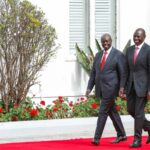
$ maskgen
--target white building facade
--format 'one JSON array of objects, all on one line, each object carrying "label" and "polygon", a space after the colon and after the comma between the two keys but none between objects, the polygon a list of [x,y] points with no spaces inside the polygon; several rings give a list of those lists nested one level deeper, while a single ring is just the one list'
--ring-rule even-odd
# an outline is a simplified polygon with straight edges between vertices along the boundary
[{"label": "white building facade", "polygon": [[56,42],[60,44],[60,47],[57,51],[56,57],[48,63],[46,67],[44,67],[40,74],[39,80],[39,84],[32,87],[29,94],[30,95],[34,94],[36,98],[37,97],[45,99],[49,99],[54,97],[61,96],[79,97],[85,94],[87,84],[88,80],[88,76],[77,62],[75,52],[75,44],[78,43],[79,47],[87,52],[87,46],[91,46],[95,53],[97,52],[95,45],[95,38],[99,40],[101,35],[104,33],[110,33],[113,38],[113,45],[117,48],[121,50],[123,49],[128,40],[132,38],[133,33],[136,28],[141,27],[145,29],[147,34],[146,42],[150,44],[150,20],[148,19],[150,16],[150,0],[28,0],[32,3],[43,10],[48,21],[56,30],[58,38]]}]

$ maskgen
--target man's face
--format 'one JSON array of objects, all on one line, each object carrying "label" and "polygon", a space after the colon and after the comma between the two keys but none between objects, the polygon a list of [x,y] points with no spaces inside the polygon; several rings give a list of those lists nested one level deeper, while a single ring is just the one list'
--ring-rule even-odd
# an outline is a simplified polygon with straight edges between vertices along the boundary
[{"label": "man's face", "polygon": [[111,38],[108,36],[104,36],[103,38],[102,36],[101,43],[105,51],[106,50],[107,51],[111,46],[112,42]]},{"label": "man's face", "polygon": [[137,46],[143,43],[145,39],[145,36],[142,30],[139,30],[135,31],[135,32],[133,36],[133,39],[136,46],[137,44]]}]

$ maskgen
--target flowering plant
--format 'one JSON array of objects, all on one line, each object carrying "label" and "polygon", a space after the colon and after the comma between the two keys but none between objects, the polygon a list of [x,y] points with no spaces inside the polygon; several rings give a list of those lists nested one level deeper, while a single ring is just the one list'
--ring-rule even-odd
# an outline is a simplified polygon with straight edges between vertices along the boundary
[{"label": "flowering plant", "polygon": [[11,104],[10,108],[11,107],[9,112],[6,112],[3,104],[1,100],[0,102],[0,122],[4,121],[8,121],[27,120],[37,120],[52,119],[56,119],[77,117],[81,117],[94,116],[97,114],[98,110],[98,103],[97,103],[95,98],[89,98],[87,101],[87,99],[82,97],[77,99],[76,101],[69,101],[67,97],[65,97],[59,96],[57,99],[52,102],[52,104],[48,105],[45,104],[47,103],[43,100],[41,100],[39,104],[35,104],[35,102],[33,102],[31,98],[27,97],[24,103],[20,105],[15,104]]},{"label": "flowering plant", "polygon": [[123,98],[117,97],[115,101],[116,105],[116,109],[119,113],[121,115],[127,115],[128,114],[127,109],[127,102],[126,98]]},{"label": "flowering plant", "polygon": [[[55,119],[67,118],[78,117],[88,117],[97,116],[99,111],[100,101],[94,97],[91,97],[87,99],[85,97],[81,97],[76,100],[70,101],[69,101],[67,97],[64,97],[60,96],[56,99],[49,105],[46,104],[46,101],[42,100],[41,100],[39,104],[37,104],[31,100],[33,99],[29,97],[27,97],[23,104],[19,105],[15,104],[11,104],[10,107],[10,111],[6,112],[4,105],[2,101],[0,101],[0,122],[9,121],[28,120],[36,120]],[[127,109],[127,102],[125,98],[116,97],[118,98],[115,101],[116,104],[116,108],[119,113],[119,114],[124,115],[128,114]],[[145,110],[146,113],[150,113],[150,101],[148,101]]]},{"label": "flowering plant", "polygon": [[[123,98],[117,97],[116,101],[115,99],[116,107],[116,108],[120,115],[127,115],[128,114],[127,109],[127,100],[124,96]],[[150,99],[147,99],[147,102],[144,110],[146,114],[147,113],[150,113]]]},{"label": "flowering plant", "polygon": [[90,97],[90,99],[89,97],[87,101],[85,98],[81,98],[77,100],[79,101],[75,102],[73,109],[74,118],[75,117],[84,117],[97,116],[99,109],[100,101],[99,101],[95,98],[94,97]]}]

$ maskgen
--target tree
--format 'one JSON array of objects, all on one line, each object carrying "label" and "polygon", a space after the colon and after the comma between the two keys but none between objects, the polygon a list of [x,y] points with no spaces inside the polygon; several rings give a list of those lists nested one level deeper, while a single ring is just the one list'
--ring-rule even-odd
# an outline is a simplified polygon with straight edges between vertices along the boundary
[{"label": "tree", "polygon": [[26,0],[0,0],[0,95],[6,111],[9,111],[9,106],[12,104],[19,104],[23,103],[26,97],[31,86],[35,85],[37,82],[38,74],[39,72],[55,53],[56,49],[55,50],[55,45],[56,33],[55,28],[48,24],[47,20],[45,19],[45,15],[42,10],[33,5]]}]

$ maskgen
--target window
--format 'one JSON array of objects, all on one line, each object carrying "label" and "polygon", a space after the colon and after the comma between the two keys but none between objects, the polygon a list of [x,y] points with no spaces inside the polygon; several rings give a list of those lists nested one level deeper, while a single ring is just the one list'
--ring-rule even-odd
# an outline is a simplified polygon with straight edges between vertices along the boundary
[{"label": "window", "polygon": [[113,0],[95,0],[95,35],[96,39],[100,39],[101,35],[105,33],[110,33],[112,35],[113,41],[114,43],[112,44],[115,44],[116,34],[116,24],[115,7],[115,1]]},{"label": "window", "polygon": [[[115,1],[113,0],[70,0],[69,3],[69,48],[71,53],[75,53],[75,43],[78,43],[79,47],[84,50],[86,50],[88,45],[90,45],[90,29],[94,29],[95,31],[95,38],[99,40],[100,36],[104,33],[106,33],[106,32],[111,34],[113,39],[113,42],[115,42],[116,33],[115,22],[116,24],[115,13]],[[90,20],[90,16],[92,12],[93,14],[94,12],[95,21],[94,25],[93,22],[91,25],[90,21],[94,21],[94,20]],[[90,10],[90,7],[91,3],[95,3],[95,12]]]},{"label": "window", "polygon": [[89,0],[70,0],[69,7],[70,11],[69,9],[69,40],[70,40],[69,47],[72,54],[75,50],[75,43],[78,43],[79,47],[83,49],[85,49],[89,43],[88,42],[89,36],[88,38],[89,26],[89,8]]}]

